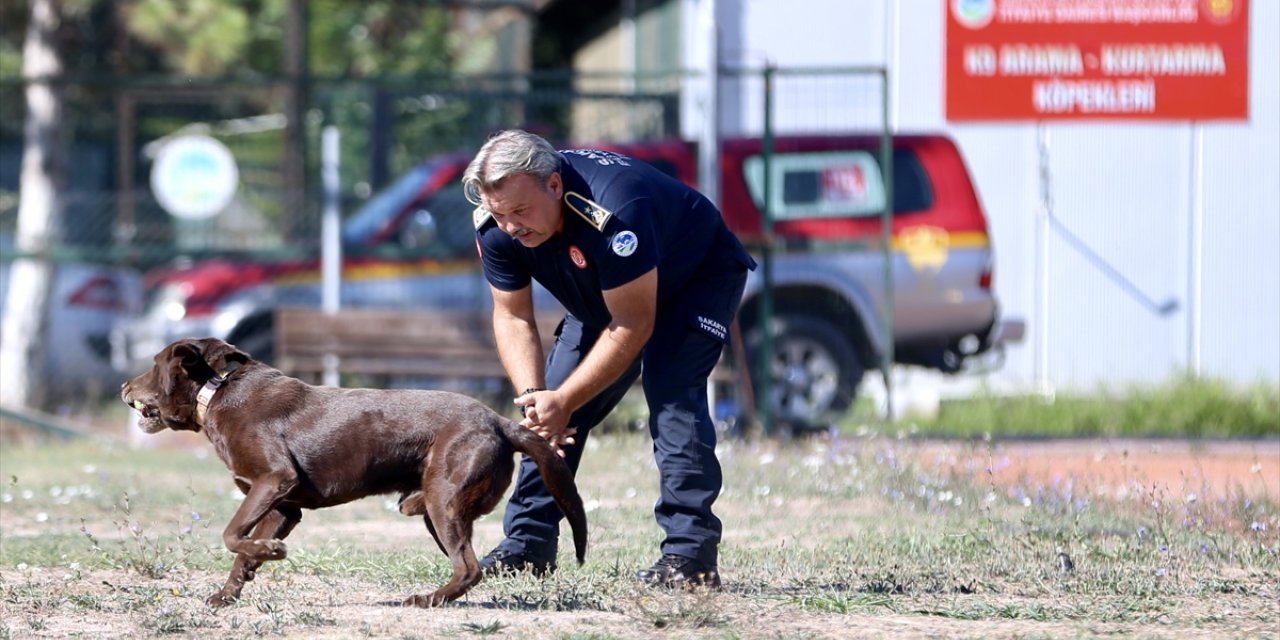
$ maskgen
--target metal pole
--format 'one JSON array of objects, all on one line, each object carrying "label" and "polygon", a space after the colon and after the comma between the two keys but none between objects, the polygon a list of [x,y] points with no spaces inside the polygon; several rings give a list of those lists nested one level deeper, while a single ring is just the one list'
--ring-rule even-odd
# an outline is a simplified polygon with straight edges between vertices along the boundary
[{"label": "metal pole", "polygon": [[881,170],[884,189],[884,206],[881,217],[884,302],[882,310],[884,342],[881,352],[881,366],[885,391],[886,406],[885,415],[886,422],[893,422],[895,417],[892,375],[895,357],[894,306],[894,254],[892,249],[893,197],[893,142],[890,127],[890,101],[889,86],[890,72],[886,67],[882,74],[882,121],[881,144]]},{"label": "metal pole", "polygon": [[1202,350],[1203,249],[1204,216],[1203,185],[1204,174],[1203,159],[1203,125],[1197,122],[1192,124],[1191,139],[1190,211],[1187,321],[1188,325],[1187,364],[1189,372],[1193,377],[1200,377],[1202,370],[1201,358]]},{"label": "metal pole", "polygon": [[[342,251],[340,233],[340,182],[339,177],[340,135],[337,127],[329,125],[322,130],[322,177],[324,193],[324,207],[322,219],[322,313],[335,314],[340,307]],[[326,354],[324,360],[324,385],[339,386],[338,359],[335,354]]]},{"label": "metal pole", "polygon": [[1048,332],[1049,246],[1048,242],[1052,212],[1051,177],[1049,165],[1050,159],[1050,134],[1045,124],[1041,121],[1037,126],[1037,144],[1039,160],[1040,204],[1038,211],[1036,229],[1037,246],[1035,267],[1037,276],[1037,332],[1034,370],[1037,391],[1047,397],[1050,393],[1048,378]]},{"label": "metal pole", "polygon": [[775,358],[773,328],[774,313],[772,259],[774,239],[773,234],[772,191],[773,140],[772,117],[772,86],[775,69],[771,63],[763,69],[763,114],[762,157],[764,172],[762,219],[762,273],[763,283],[760,298],[760,325],[762,337],[758,364],[758,382],[759,390],[756,395],[762,427],[766,436],[772,435],[774,428],[772,364]]}]

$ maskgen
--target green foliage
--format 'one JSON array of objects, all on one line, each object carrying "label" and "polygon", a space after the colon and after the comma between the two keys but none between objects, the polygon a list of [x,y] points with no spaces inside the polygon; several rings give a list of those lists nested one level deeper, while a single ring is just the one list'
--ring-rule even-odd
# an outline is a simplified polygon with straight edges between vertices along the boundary
[{"label": "green foliage", "polygon": [[252,36],[250,17],[243,6],[214,0],[196,0],[178,3],[165,0],[134,0],[125,11],[127,27],[135,37],[168,53],[169,66],[174,70],[192,76],[222,75],[236,62],[240,60],[246,44]]},{"label": "green foliage", "polygon": [[[175,72],[194,77],[237,75],[277,75],[284,72],[284,48],[288,0],[194,0],[183,2],[164,0],[60,0],[61,22],[58,44],[68,62],[66,71],[91,77],[122,71],[137,73]],[[450,32],[449,9],[441,4],[382,0],[354,3],[341,0],[318,0],[308,3],[308,63],[312,74],[340,77],[441,73],[450,71],[457,42]],[[18,77],[21,67],[21,50],[30,13],[29,0],[0,2],[0,78]],[[118,20],[133,41],[127,59],[111,29]]]},{"label": "green foliage", "polygon": [[311,40],[310,63],[312,73],[328,77],[361,77],[391,75],[416,75],[449,72],[451,68],[451,50],[447,9],[430,3],[380,2],[348,2],[344,0],[317,0],[310,4]]}]

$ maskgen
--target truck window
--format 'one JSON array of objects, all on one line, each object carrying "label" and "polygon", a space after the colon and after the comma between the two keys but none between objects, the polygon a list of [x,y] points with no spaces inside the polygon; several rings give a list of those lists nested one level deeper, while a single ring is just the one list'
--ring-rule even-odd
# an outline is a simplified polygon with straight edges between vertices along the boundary
[{"label": "truck window", "polygon": [[[772,194],[772,210],[775,220],[787,220],[842,217],[872,217],[880,215],[885,203],[882,177],[878,155],[866,150],[807,153],[781,153],[774,156]],[[914,153],[909,150],[897,150],[894,155],[894,210],[898,213],[926,210],[932,206],[933,195],[927,176]],[[752,197],[758,207],[763,207],[764,177],[764,164],[762,156],[751,156],[744,163],[744,176]]]},{"label": "truck window", "polygon": [[467,201],[461,183],[455,180],[448,183],[423,201],[420,206],[434,216],[437,225],[438,237],[435,252],[444,257],[467,257],[475,255],[475,234],[472,218],[472,212],[475,207]]}]

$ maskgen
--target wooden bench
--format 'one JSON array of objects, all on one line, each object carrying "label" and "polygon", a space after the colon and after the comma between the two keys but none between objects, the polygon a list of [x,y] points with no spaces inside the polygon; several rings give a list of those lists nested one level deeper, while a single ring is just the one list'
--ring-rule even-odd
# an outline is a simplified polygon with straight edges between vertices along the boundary
[{"label": "wooden bench", "polygon": [[[510,385],[494,344],[491,317],[488,311],[477,312],[345,308],[331,315],[313,308],[286,308],[275,310],[274,325],[276,366],[287,374],[314,382],[322,380],[328,361],[332,360],[340,374],[355,378],[358,386],[388,386],[395,379],[432,378],[442,382],[486,380],[491,390],[496,386],[510,392]],[[712,373],[712,382],[751,403],[750,381],[722,361]],[[549,353],[561,314],[539,311],[539,328],[543,335],[544,353]],[[739,359],[745,357],[735,322],[732,349]]]},{"label": "wooden bench", "polygon": [[[428,310],[344,309],[330,315],[311,308],[283,308],[276,310],[274,321],[276,366],[287,374],[310,380],[319,380],[331,360],[339,373],[357,376],[366,383],[370,381],[385,382],[393,378],[487,379],[506,381],[507,376],[495,348],[490,313]],[[552,325],[539,328],[549,334],[556,326]]]}]

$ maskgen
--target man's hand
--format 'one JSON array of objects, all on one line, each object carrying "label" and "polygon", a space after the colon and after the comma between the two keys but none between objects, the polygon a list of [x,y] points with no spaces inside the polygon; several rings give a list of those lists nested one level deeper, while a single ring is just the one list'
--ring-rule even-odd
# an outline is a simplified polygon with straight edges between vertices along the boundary
[{"label": "man's hand", "polygon": [[564,457],[565,453],[561,447],[575,442],[573,436],[577,430],[567,425],[572,412],[567,408],[555,391],[538,390],[527,392],[514,400],[515,404],[521,407],[524,418],[519,424],[533,431],[548,441],[560,456]]}]

